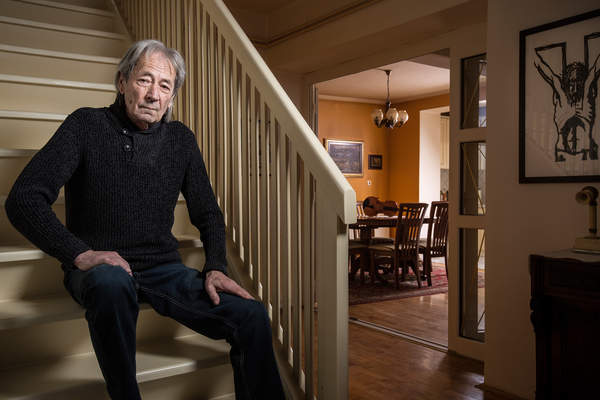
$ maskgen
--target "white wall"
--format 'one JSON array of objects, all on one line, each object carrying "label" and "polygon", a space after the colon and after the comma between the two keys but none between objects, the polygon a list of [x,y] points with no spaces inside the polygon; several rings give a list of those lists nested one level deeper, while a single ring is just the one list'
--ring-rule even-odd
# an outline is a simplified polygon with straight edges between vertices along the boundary
[{"label": "white wall", "polygon": [[574,238],[585,234],[588,210],[574,201],[574,195],[585,183],[563,184],[518,184],[519,31],[585,12],[598,7],[598,0],[579,0],[575,2],[560,0],[491,0],[488,5],[488,114],[487,181],[488,199],[486,259],[486,333],[485,384],[528,399],[534,399],[535,377],[535,347],[533,330],[529,319],[530,281],[528,269],[529,254],[572,247]]},{"label": "white wall", "polygon": [[[419,202],[429,203],[440,200],[440,169],[441,147],[441,122],[440,113],[448,111],[450,107],[443,107],[434,109],[424,110],[420,111],[420,131],[419,154]],[[423,233],[426,234],[426,229]]]}]

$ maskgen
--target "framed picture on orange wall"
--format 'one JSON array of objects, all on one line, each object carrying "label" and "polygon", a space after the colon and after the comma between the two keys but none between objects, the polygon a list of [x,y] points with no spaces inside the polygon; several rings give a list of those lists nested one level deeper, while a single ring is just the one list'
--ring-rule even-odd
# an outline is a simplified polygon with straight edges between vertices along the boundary
[{"label": "framed picture on orange wall", "polygon": [[368,157],[368,169],[382,169],[382,155],[376,154],[369,154]]},{"label": "framed picture on orange wall", "polygon": [[345,176],[352,177],[363,177],[363,141],[333,140],[326,140],[325,142],[326,148],[333,160]]}]

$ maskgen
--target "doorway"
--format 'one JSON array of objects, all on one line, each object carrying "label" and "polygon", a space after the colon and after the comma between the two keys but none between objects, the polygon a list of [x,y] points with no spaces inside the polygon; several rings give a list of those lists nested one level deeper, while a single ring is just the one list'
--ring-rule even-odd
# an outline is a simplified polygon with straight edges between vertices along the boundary
[{"label": "doorway", "polygon": [[[370,196],[378,197],[382,201],[390,200],[398,203],[415,202],[428,202],[440,200],[441,182],[445,182],[443,189],[447,195],[448,167],[445,168],[445,179],[440,170],[440,150],[443,146],[440,140],[440,114],[449,110],[449,98],[450,65],[448,51],[442,51],[379,67],[359,73],[316,84],[318,94],[312,97],[317,104],[312,115],[316,115],[318,136],[325,144],[329,139],[362,142],[363,154],[363,173],[359,176],[346,176],[355,191],[359,202]],[[354,321],[409,337],[416,341],[445,350],[448,344],[448,308],[447,283],[444,264],[436,262],[436,274],[441,267],[443,283],[432,288],[424,287],[420,293],[401,293],[393,295],[397,290],[393,284],[381,290],[393,293],[390,299],[387,294],[378,299],[355,303],[352,287],[358,280],[350,282],[350,316]],[[429,171],[435,176],[435,186],[422,184],[432,179],[425,178],[421,145],[421,125],[430,125],[431,115],[437,116],[436,172]],[[401,127],[392,128],[376,127],[371,115],[377,108],[385,110],[386,94],[386,69],[391,70],[389,92],[391,106],[408,112],[409,120]],[[409,279],[405,284],[416,288],[418,283],[409,275]],[[372,168],[368,160],[374,156],[380,161]],[[375,235],[391,237],[391,233],[384,230]],[[423,225],[422,236],[426,235],[427,226]],[[447,155],[448,144],[446,139],[445,147]]]}]

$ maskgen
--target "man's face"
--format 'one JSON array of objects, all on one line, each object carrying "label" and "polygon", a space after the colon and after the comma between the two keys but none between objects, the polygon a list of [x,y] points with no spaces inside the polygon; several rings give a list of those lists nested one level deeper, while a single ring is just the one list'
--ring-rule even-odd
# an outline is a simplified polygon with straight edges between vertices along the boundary
[{"label": "man's face", "polygon": [[168,108],[172,104],[172,100],[175,77],[175,70],[169,60],[160,52],[155,52],[141,57],[126,81],[122,74],[119,81],[119,92],[124,95],[127,115],[133,123],[141,129],[147,129],[150,124],[160,121]]}]

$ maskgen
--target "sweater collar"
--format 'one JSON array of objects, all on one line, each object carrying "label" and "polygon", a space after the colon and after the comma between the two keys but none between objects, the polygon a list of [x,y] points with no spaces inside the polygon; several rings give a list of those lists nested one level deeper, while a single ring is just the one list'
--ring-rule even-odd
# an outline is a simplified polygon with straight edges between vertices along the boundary
[{"label": "sweater collar", "polygon": [[156,132],[163,122],[164,118],[160,121],[149,125],[148,129],[143,130],[136,126],[129,118],[126,113],[124,105],[118,104],[120,102],[116,101],[108,108],[113,120],[117,123],[119,130],[126,129],[132,132],[146,134],[150,134]]}]

